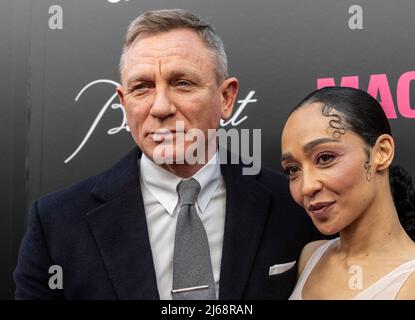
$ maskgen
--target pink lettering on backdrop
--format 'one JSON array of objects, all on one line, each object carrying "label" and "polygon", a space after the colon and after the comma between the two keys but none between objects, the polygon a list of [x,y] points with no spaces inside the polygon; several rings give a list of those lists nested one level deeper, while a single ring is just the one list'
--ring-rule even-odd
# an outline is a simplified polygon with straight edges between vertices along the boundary
[{"label": "pink lettering on backdrop", "polygon": [[[397,119],[397,114],[392,93],[388,79],[386,74],[371,74],[369,82],[367,92],[379,101],[385,113],[389,119]],[[396,94],[396,102],[397,108],[401,116],[405,118],[415,118],[415,109],[411,105],[411,82],[415,80],[415,71],[409,71],[402,74],[398,80]],[[359,88],[359,76],[343,76],[340,80],[340,86],[356,88]],[[332,77],[328,77],[326,78],[321,78],[317,79],[317,87],[318,89],[329,86],[335,86],[337,81]]]},{"label": "pink lettering on backdrop", "polygon": [[399,110],[400,114],[404,117],[409,118],[415,118],[415,109],[411,108],[410,101],[410,85],[412,80],[415,80],[415,71],[409,71],[403,74],[402,74],[398,82],[397,89],[397,103]]},{"label": "pink lettering on backdrop", "polygon": [[[359,88],[359,76],[344,76],[346,77],[342,77],[340,82],[340,86],[345,87],[349,87],[357,89]],[[336,86],[334,78],[320,78],[322,79],[317,79],[317,89],[319,89],[330,86]]]},{"label": "pink lettering on backdrop", "polygon": [[[396,119],[397,117],[391,91],[390,89],[388,80],[386,74],[375,74],[370,76],[370,78],[368,87],[367,92],[379,101],[388,119]],[[378,98],[379,95],[379,100]]]}]

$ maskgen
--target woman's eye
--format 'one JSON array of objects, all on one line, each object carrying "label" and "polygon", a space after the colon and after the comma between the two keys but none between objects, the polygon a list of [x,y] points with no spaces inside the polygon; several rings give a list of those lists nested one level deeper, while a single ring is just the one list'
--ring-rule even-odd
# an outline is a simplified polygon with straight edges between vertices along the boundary
[{"label": "woman's eye", "polygon": [[296,175],[298,173],[299,169],[297,166],[287,166],[288,167],[284,168],[284,172],[289,176],[292,177]]},{"label": "woman's eye", "polygon": [[318,156],[316,161],[318,165],[319,164],[324,165],[330,163],[333,159],[334,161],[335,155],[331,154],[322,154]]}]

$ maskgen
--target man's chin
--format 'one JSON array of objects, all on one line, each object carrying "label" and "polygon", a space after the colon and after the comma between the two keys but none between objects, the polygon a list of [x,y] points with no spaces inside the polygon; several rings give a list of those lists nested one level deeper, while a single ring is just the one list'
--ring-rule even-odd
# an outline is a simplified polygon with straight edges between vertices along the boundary
[{"label": "man's chin", "polygon": [[171,154],[159,155],[155,155],[153,156],[153,160],[156,164],[160,165],[164,165],[169,164],[167,165],[176,164],[186,164],[184,155],[180,154],[173,153]]},{"label": "man's chin", "polygon": [[204,154],[199,156],[195,155],[194,153],[181,151],[174,151],[172,152],[162,152],[164,153],[153,152],[152,157],[153,162],[159,165],[174,164],[180,165],[181,164],[205,164],[206,159]]}]

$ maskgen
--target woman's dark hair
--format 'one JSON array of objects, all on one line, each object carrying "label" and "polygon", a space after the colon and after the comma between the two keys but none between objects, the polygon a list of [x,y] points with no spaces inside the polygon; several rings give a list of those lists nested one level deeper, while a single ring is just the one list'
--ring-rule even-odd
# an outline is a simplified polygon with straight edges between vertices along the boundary
[{"label": "woman's dark hair", "polygon": [[390,167],[389,178],[393,197],[398,213],[400,221],[402,225],[410,237],[415,241],[415,212],[414,208],[415,204],[415,193],[413,183],[411,177],[406,170],[399,166],[394,165]]},{"label": "woman's dark hair", "polygon": [[[385,134],[392,135],[389,122],[381,106],[377,100],[364,91],[357,89],[345,87],[325,87],[311,93],[295,106],[291,113],[300,108],[311,103],[322,103],[322,115],[332,118],[329,122],[330,126],[333,130],[333,136],[344,134],[345,130],[349,130],[361,137],[368,146],[373,147],[380,135]],[[410,175],[401,167],[397,166],[392,166],[389,170],[389,178],[394,201],[401,223],[411,238],[415,241],[415,194],[414,189]],[[334,109],[338,113],[331,113]]]}]

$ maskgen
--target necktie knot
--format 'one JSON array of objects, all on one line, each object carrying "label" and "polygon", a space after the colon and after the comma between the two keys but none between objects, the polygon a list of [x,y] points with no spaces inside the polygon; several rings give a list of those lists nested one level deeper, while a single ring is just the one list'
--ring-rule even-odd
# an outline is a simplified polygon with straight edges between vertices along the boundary
[{"label": "necktie knot", "polygon": [[198,181],[193,178],[186,180],[182,180],[177,186],[177,191],[179,195],[179,203],[180,207],[184,206],[185,205],[194,205],[201,188],[200,183],[199,185]]}]

